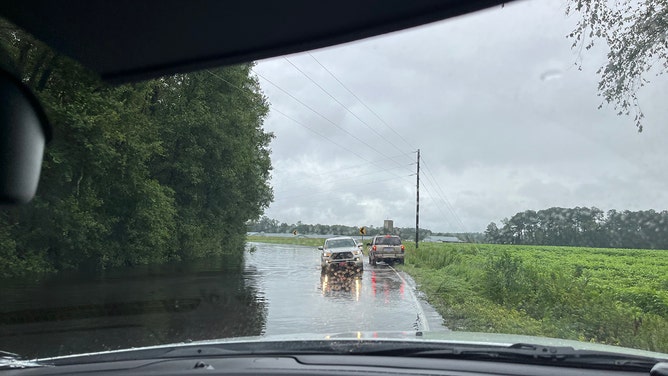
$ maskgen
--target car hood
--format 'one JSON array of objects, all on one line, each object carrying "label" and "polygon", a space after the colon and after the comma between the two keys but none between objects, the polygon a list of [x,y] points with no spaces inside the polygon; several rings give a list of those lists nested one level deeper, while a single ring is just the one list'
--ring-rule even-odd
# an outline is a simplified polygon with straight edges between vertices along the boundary
[{"label": "car hood", "polygon": [[254,343],[277,343],[277,350],[283,350],[288,354],[291,347],[285,345],[291,341],[303,343],[305,342],[342,341],[378,342],[385,341],[415,343],[437,342],[451,344],[491,346],[507,346],[518,343],[549,346],[571,347],[576,350],[590,350],[668,360],[668,354],[610,345],[554,338],[508,334],[453,331],[433,332],[389,331],[359,331],[324,334],[314,334],[310,333],[298,334],[231,338],[212,340],[195,341],[187,343],[178,343],[110,351],[71,355],[31,360],[37,362],[98,355],[113,354],[119,354],[141,350],[162,349],[168,349],[176,347],[194,347],[208,345],[242,343],[250,345]]}]

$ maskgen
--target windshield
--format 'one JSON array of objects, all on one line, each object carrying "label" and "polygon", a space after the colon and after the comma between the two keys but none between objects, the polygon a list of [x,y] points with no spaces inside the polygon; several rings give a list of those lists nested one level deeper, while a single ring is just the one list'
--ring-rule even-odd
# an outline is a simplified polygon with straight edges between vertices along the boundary
[{"label": "windshield", "polygon": [[357,246],[356,242],[352,239],[335,239],[331,240],[327,240],[325,243],[325,248],[336,248],[351,247],[355,247]]},{"label": "windshield", "polygon": [[[78,63],[54,51],[7,21],[0,24],[2,66],[17,73],[43,104],[55,131],[46,150],[37,197],[29,204],[0,210],[0,349],[33,358],[232,337],[316,334],[325,339],[345,331],[355,338],[382,338],[390,332],[431,332],[437,337],[472,332],[535,336],[536,343],[552,338],[668,353],[668,153],[666,46],[647,46],[653,34],[665,36],[664,10],[643,8],[644,2],[631,2],[628,20],[606,24],[618,5],[586,7],[575,1],[520,1],[417,28],[332,47],[233,66],[213,68],[124,85],[108,85]],[[323,248],[351,247],[345,254],[318,251]]]}]

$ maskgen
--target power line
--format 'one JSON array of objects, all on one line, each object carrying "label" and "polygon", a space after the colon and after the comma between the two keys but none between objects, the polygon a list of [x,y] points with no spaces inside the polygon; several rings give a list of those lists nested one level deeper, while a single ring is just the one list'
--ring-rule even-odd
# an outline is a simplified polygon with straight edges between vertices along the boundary
[{"label": "power line", "polygon": [[[370,163],[374,163],[374,164],[386,161],[392,159],[394,159],[407,156],[408,155],[412,154],[411,152],[408,152],[400,154],[387,158],[384,158],[371,161],[368,162]],[[351,169],[357,168],[360,166],[359,163],[339,168],[335,170],[327,170],[326,174],[327,173],[336,173],[342,171],[348,171]],[[408,167],[412,165],[414,163],[409,163],[411,164],[404,165],[404,167]],[[394,168],[399,168],[402,166],[398,166]]]},{"label": "power line", "polygon": [[[315,178],[323,177],[325,178],[338,176],[342,172],[347,172],[348,174],[352,171],[356,172],[363,171],[361,174],[352,176],[353,177],[360,177],[373,175],[381,173],[387,173],[392,171],[401,170],[400,172],[409,172],[408,168],[411,166],[410,164],[402,166],[397,166],[391,167],[384,169],[370,170],[366,169],[361,171],[360,166],[361,165],[358,164],[335,170],[331,170],[325,171],[321,173],[315,174],[309,174],[305,178],[289,179],[293,183],[298,182]],[[347,176],[343,179],[347,180],[351,178],[350,176]]]},{"label": "power line", "polygon": [[388,156],[365,141],[352,133],[348,131],[325,116],[296,97],[281,87],[265,77],[261,74],[254,70],[253,72],[270,84],[303,106],[340,130],[354,139],[366,146],[370,149],[383,156],[388,158]]},{"label": "power line", "polygon": [[431,190],[427,187],[429,186],[425,184],[422,186],[429,195],[424,198],[433,200],[436,205],[435,206],[441,214],[442,215],[444,220],[448,223],[448,226],[453,227],[452,222],[448,219],[448,215],[444,212],[442,204],[436,199],[433,197],[437,197],[436,196],[432,194]]},{"label": "power line", "polygon": [[455,224],[459,227],[462,232],[466,232],[463,229],[463,223],[459,219],[454,209],[447,198],[448,197],[444,197],[442,191],[432,175],[431,172],[427,172],[425,168],[425,181],[434,188],[434,199],[437,203],[443,207],[449,212],[451,217],[455,220]]},{"label": "power line", "polygon": [[[368,161],[367,159],[348,147],[344,146],[322,134],[307,126],[301,122],[295,119],[289,115],[281,111],[272,105],[271,110],[276,112],[315,134],[321,137],[335,145],[344,149],[348,151],[362,159]],[[251,89],[244,89],[237,86],[231,83],[222,77],[214,73],[209,70],[207,70],[208,73],[226,83],[232,87],[242,92],[243,94],[248,95],[247,91]]]},{"label": "power line", "polygon": [[395,148],[400,150],[400,147],[395,144],[390,140],[389,140],[356,114],[319,84],[311,77],[286,57],[283,59],[288,62],[292,66],[305,77],[331,98],[338,104],[354,117],[377,135],[387,142]]},{"label": "power line", "polygon": [[[348,151],[363,160],[371,164],[376,165],[380,164],[371,161],[361,155],[352,149],[337,142],[322,134],[307,126],[301,122],[287,114],[281,111],[272,105],[271,110],[276,112],[315,134],[321,137],[335,145],[343,149]],[[232,87],[240,91],[245,95],[249,95],[252,93],[249,93],[250,89],[245,89],[238,87],[219,75],[216,74],[209,70],[206,70],[209,74],[226,83]],[[394,175],[398,177],[400,176]]]},{"label": "power line", "polygon": [[[353,175],[348,174],[348,175],[342,178],[336,177],[331,172],[327,172],[322,174],[314,174],[302,179],[290,179],[291,182],[294,183],[306,180],[312,180],[319,177],[324,176],[332,178],[327,180],[323,179],[319,179],[319,183],[326,185],[326,184],[342,182],[350,180],[373,176],[379,174],[384,174],[394,169],[402,168],[400,167],[394,167],[383,170],[378,170],[370,172],[366,172],[361,174]],[[350,172],[351,168],[346,171]],[[284,192],[283,190],[278,192]],[[387,180],[395,179],[393,178]]]},{"label": "power line", "polygon": [[426,175],[427,179],[431,180],[431,182],[434,186],[438,197],[445,203],[447,208],[453,216],[457,222],[460,227],[461,232],[467,232],[463,223],[457,214],[454,209],[441,187],[437,184],[432,172],[423,157],[425,169],[427,173]]},{"label": "power line", "polygon": [[[332,190],[321,191],[300,195],[290,196],[286,197],[282,197],[278,199],[274,201],[276,202],[296,198],[301,198],[301,197],[317,195],[331,193],[336,192],[340,192],[340,189],[330,189]],[[394,180],[396,179],[392,177],[393,178],[388,178],[384,179],[368,181],[369,182],[360,183],[356,184],[357,187],[362,186],[374,184]],[[346,186],[345,189],[349,189]],[[394,188],[390,189],[394,191]]]},{"label": "power line", "polygon": [[[300,195],[299,203],[301,204],[316,203],[329,202],[332,200],[323,200],[322,198],[302,199]],[[271,206],[267,209],[272,210],[277,210],[277,208],[282,206],[292,198],[283,199],[275,200],[272,204],[276,204],[277,206]],[[386,188],[377,190],[369,191],[369,193],[376,194],[387,192],[395,191],[399,190],[396,188]],[[306,196],[316,197],[322,193],[314,193]],[[330,191],[326,193],[331,193]],[[326,194],[325,192],[321,194]]]},{"label": "power line", "polygon": [[325,66],[314,56],[308,51],[308,55],[326,71],[333,78],[347,91],[358,101],[370,112],[383,124],[389,129],[393,132],[403,141],[408,145],[411,150],[417,149],[412,145],[400,134],[383,119],[377,112],[372,109],[360,98],[351,90],[340,80]]}]

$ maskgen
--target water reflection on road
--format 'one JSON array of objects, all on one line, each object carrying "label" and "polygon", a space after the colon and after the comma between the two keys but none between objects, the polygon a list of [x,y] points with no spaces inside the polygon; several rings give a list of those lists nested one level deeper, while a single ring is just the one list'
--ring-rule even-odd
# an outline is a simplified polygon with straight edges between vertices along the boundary
[{"label": "water reflection on road", "polygon": [[414,286],[407,281],[407,277],[383,264],[373,266],[366,264],[362,273],[340,271],[321,274],[319,252],[313,247],[256,243],[252,245],[258,250],[247,255],[246,262],[247,266],[255,265],[261,276],[257,279],[262,285],[256,288],[262,292],[268,311],[266,319],[264,335],[303,333],[331,333],[355,331],[387,331],[444,330],[441,321],[429,306],[425,311],[426,303],[418,301],[413,292]]},{"label": "water reflection on road", "polygon": [[19,279],[0,281],[0,294],[3,303],[0,307],[0,349],[17,353],[27,357],[45,357],[205,339],[261,335],[266,315],[266,306],[261,293],[254,288],[257,274],[252,265],[245,268],[245,272],[237,267],[230,267],[231,261],[221,257],[180,263],[129,268],[118,268],[100,272],[72,272],[51,276],[43,280]]}]

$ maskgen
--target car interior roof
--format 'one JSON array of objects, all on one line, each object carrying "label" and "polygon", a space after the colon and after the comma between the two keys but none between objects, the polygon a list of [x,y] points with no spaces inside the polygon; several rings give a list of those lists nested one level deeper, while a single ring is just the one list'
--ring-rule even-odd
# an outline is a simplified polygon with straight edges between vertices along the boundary
[{"label": "car interior roof", "polygon": [[318,48],[351,41],[453,17],[507,2],[498,0],[424,0],[416,1],[394,0],[301,0],[279,1],[256,0],[238,1],[200,0],[185,1],[173,0],[150,1],[144,0],[4,0],[0,6],[1,15],[61,52],[77,60],[109,82],[129,82],[210,67],[240,63]]}]

